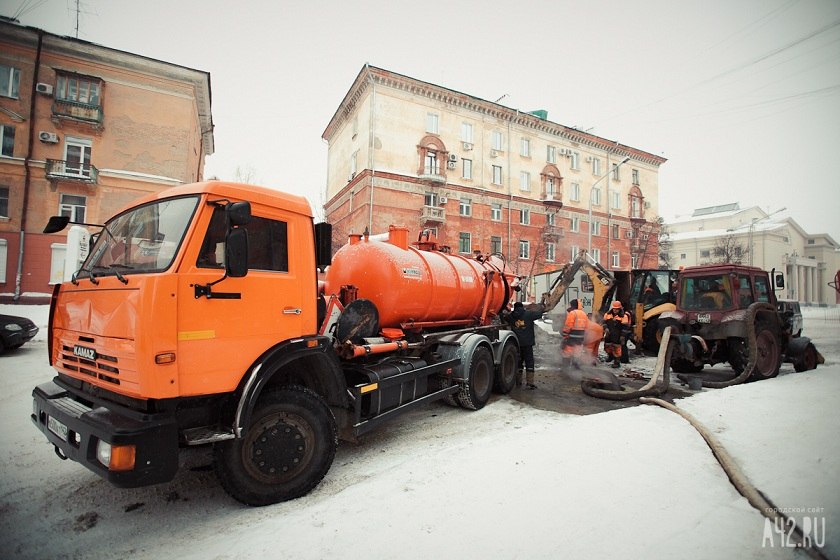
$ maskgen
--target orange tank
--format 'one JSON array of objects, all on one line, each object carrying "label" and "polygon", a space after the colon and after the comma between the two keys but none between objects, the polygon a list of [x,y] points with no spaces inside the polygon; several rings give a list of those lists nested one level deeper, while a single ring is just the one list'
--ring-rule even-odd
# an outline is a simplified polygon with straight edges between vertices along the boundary
[{"label": "orange tank", "polygon": [[429,249],[437,245],[433,242],[418,243],[419,249],[408,245],[406,228],[391,226],[386,240],[379,240],[352,234],[349,243],[338,250],[326,274],[325,294],[338,294],[343,286],[351,285],[358,288],[357,298],[373,301],[378,311],[380,328],[390,328],[412,325],[422,326],[487,323],[504,308],[512,293],[513,274],[505,273],[503,260],[493,257],[480,260]]}]

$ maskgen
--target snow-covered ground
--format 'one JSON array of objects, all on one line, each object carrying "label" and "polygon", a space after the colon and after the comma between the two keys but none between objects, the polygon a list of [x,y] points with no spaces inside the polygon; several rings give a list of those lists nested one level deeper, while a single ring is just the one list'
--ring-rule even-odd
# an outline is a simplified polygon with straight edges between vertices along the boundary
[{"label": "snow-covered ground", "polygon": [[[788,558],[807,557],[793,545],[788,526],[775,528],[738,494],[698,433],[676,414],[654,406],[639,406],[582,417],[536,409],[508,397],[496,397],[482,411],[468,412],[436,403],[403,417],[355,445],[342,444],[327,478],[310,494],[298,500],[263,508],[246,508],[227,497],[216,481],[206,449],[184,455],[183,467],[173,482],[143,489],[116,489],[71,461],[60,461],[29,419],[32,387],[53,377],[45,356],[47,307],[0,305],[0,313],[30,316],[42,328],[35,340],[0,358],[0,500],[0,554],[4,558],[342,558]],[[805,335],[812,337],[828,362],[813,372],[794,373],[788,365],[777,379],[719,390],[706,390],[676,402],[712,430],[754,485],[812,536],[827,558],[840,558],[840,361],[840,311],[833,309],[805,309]]]}]

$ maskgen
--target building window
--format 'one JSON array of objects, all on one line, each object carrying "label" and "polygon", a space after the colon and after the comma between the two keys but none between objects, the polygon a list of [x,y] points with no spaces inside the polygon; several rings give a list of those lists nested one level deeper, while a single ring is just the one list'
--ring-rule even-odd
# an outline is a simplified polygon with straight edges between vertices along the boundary
[{"label": "building window", "polygon": [[502,208],[501,204],[497,203],[491,203],[491,221],[501,221],[502,217]]},{"label": "building window", "polygon": [[492,180],[493,184],[500,185],[502,184],[502,170],[501,166],[494,165],[492,168],[492,176],[493,174]]},{"label": "building window", "polygon": [[573,232],[579,232],[580,230],[580,218],[578,217],[571,217],[570,220],[570,231]]},{"label": "building window", "polygon": [[433,134],[439,134],[439,115],[435,113],[427,113],[426,118],[426,131]]},{"label": "building window", "polygon": [[57,99],[79,103],[92,106],[100,106],[101,81],[97,79],[86,78],[84,77],[58,74],[55,95]]},{"label": "building window", "polygon": [[620,201],[620,193],[616,191],[611,191],[610,193],[611,205],[610,203],[611,209],[617,210],[621,208]]},{"label": "building window", "polygon": [[613,239],[619,239],[620,235],[620,229],[618,224],[613,224],[612,227],[612,235]]},{"label": "building window", "polygon": [[580,155],[579,152],[569,152],[570,154],[570,167],[575,170],[579,169],[579,159]]},{"label": "building window", "polygon": [[591,255],[594,261],[600,263],[600,249],[592,249],[592,251]]},{"label": "building window", "polygon": [[14,98],[18,98],[19,94],[19,89],[20,73],[19,69],[6,65],[0,65],[0,96]]},{"label": "building window", "polygon": [[530,225],[530,210],[528,209],[521,209],[520,212],[520,224],[523,225]]},{"label": "building window", "polygon": [[530,191],[530,173],[526,171],[522,171],[520,174],[520,190],[528,192]]},{"label": "building window", "polygon": [[593,220],[590,224],[590,233],[594,236],[599,236],[601,233],[601,223],[597,220]]},{"label": "building window", "polygon": [[632,169],[632,184],[635,185],[639,185],[639,170],[637,169]]},{"label": "building window", "polygon": [[472,160],[468,159],[462,159],[462,179],[472,179]]},{"label": "building window", "polygon": [[472,215],[471,208],[471,200],[461,198],[459,206],[459,214],[462,216],[466,216],[468,217]]},{"label": "building window", "polygon": [[424,173],[427,175],[439,175],[440,168],[439,163],[437,157],[437,152],[431,150],[427,150],[425,157],[424,166]]},{"label": "building window", "polygon": [[700,253],[700,257],[703,258],[709,258],[711,254],[710,250],[701,250]]},{"label": "building window", "polygon": [[491,138],[491,148],[498,151],[503,151],[503,142],[502,133],[499,131],[492,131]]},{"label": "building window", "polygon": [[521,150],[520,155],[524,157],[531,157],[530,143],[530,139],[522,137],[521,142]]},{"label": "building window", "polygon": [[549,175],[545,177],[545,186],[546,194],[547,198],[552,199],[554,198],[555,190],[555,186],[554,177]]},{"label": "building window", "polygon": [[580,248],[576,245],[572,245],[570,248],[570,260],[573,260],[572,261],[576,259],[580,252]]},{"label": "building window", "polygon": [[547,152],[546,159],[548,163],[556,163],[556,147],[554,146],[547,146]]},{"label": "building window", "polygon": [[501,237],[497,236],[491,236],[490,241],[490,250],[491,254],[502,254],[502,247],[501,243],[502,243]]},{"label": "building window", "polygon": [[68,175],[90,177],[91,173],[91,144],[90,140],[76,138],[66,137],[65,148],[65,166],[64,173]]},{"label": "building window", "polygon": [[473,124],[464,122],[461,126],[461,141],[472,144],[473,142]]},{"label": "building window", "polygon": [[639,268],[639,258],[637,254],[632,254],[631,257],[631,266],[634,270],[635,269]]},{"label": "building window", "polygon": [[620,169],[619,164],[612,164],[612,179],[615,180],[620,180]]},{"label": "building window", "polygon": [[614,251],[611,256],[612,266],[613,268],[617,268],[620,267],[620,254],[618,251]]},{"label": "building window", "polygon": [[5,156],[12,157],[14,152],[15,134],[15,126],[0,125],[0,134],[2,134],[2,150],[0,150],[0,155]]},{"label": "building window", "polygon": [[9,218],[9,186],[0,186],[0,218]]},{"label": "building window", "polygon": [[598,176],[602,175],[601,174],[601,160],[598,158],[592,158],[592,171],[593,175]]},{"label": "building window", "polygon": [[572,201],[580,201],[580,185],[577,183],[571,183],[569,196]]},{"label": "building window", "polygon": [[429,236],[436,238],[437,238],[438,232],[438,228],[436,227],[428,227],[423,229],[423,235],[428,237]]},{"label": "building window", "polygon": [[437,194],[433,192],[426,192],[424,196],[424,205],[431,207],[437,207],[437,203],[438,199]]},{"label": "building window", "polygon": [[631,218],[641,218],[642,210],[642,206],[640,198],[636,196],[631,196]]},{"label": "building window", "polygon": [[470,253],[472,252],[471,241],[471,234],[468,232],[459,232],[459,252],[463,254]]},{"label": "building window", "polygon": [[522,259],[526,259],[526,260],[530,258],[530,242],[527,240],[519,240],[519,258]]},{"label": "building window", "polygon": [[549,241],[546,245],[546,255],[545,260],[549,262],[554,262],[555,258],[555,243]]},{"label": "building window", "polygon": [[601,191],[600,187],[596,187],[592,189],[591,196],[591,204],[595,206],[601,206]]},{"label": "building window", "polygon": [[69,217],[71,221],[78,222],[85,222],[86,202],[86,198],[83,196],[61,194],[60,201],[59,215]]},{"label": "building window", "polygon": [[549,226],[554,226],[555,224],[555,218],[556,214],[552,213],[548,213],[550,214],[546,214],[546,225]]}]

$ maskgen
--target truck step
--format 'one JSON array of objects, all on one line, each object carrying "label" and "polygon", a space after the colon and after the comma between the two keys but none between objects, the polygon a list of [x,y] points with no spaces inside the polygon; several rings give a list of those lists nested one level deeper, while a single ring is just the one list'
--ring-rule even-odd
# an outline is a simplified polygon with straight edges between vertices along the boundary
[{"label": "truck step", "polygon": [[232,431],[220,431],[207,427],[200,427],[186,430],[183,432],[186,444],[191,446],[200,445],[233,439],[235,437]]}]

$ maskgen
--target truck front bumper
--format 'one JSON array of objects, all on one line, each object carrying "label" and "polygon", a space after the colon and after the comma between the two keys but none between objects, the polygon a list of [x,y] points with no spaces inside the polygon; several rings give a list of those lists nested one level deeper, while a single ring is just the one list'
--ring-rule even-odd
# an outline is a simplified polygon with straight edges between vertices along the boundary
[{"label": "truck front bumper", "polygon": [[[169,414],[147,414],[100,401],[93,402],[85,395],[77,394],[71,388],[58,385],[57,379],[38,386],[33,390],[33,406],[32,421],[54,446],[58,455],[78,462],[118,487],[137,487],[166,482],[173,478],[178,468],[178,434],[176,420]],[[134,465],[130,470],[112,471],[97,458],[97,448],[101,442],[115,446],[134,446]]]}]

